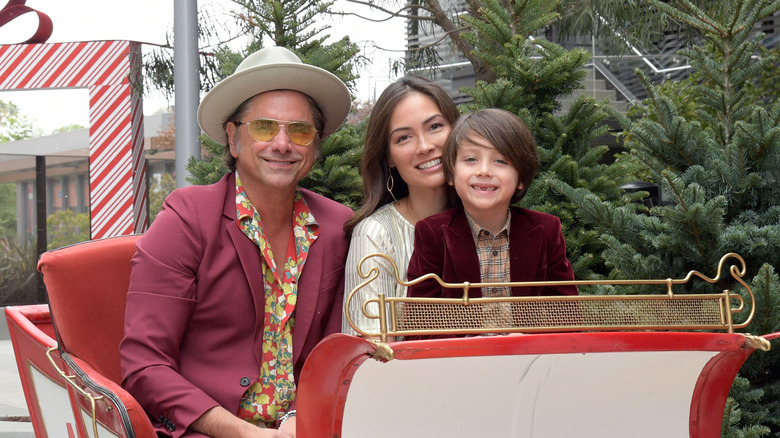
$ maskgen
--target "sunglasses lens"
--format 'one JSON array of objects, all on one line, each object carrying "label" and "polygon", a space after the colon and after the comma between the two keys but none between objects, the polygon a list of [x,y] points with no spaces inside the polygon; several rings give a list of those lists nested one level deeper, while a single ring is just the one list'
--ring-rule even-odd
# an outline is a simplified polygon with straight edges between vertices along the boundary
[{"label": "sunglasses lens", "polygon": [[[249,132],[253,139],[257,141],[269,141],[277,135],[280,129],[280,125],[278,121],[270,119],[260,119],[249,122]],[[292,142],[302,146],[306,146],[312,143],[316,136],[316,130],[312,124],[301,122],[292,122],[286,124],[287,134]]]},{"label": "sunglasses lens", "polygon": [[257,141],[269,141],[279,132],[279,125],[275,120],[259,119],[260,120],[255,120],[249,123],[249,127],[250,135]]},{"label": "sunglasses lens", "polygon": [[295,122],[287,124],[287,133],[290,139],[296,144],[304,146],[311,144],[316,136],[316,131],[314,127],[308,123]]}]

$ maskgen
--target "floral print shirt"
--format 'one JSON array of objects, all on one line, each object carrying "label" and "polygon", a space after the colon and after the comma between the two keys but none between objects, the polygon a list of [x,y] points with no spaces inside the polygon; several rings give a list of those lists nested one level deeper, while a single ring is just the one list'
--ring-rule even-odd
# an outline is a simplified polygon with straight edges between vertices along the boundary
[{"label": "floral print shirt", "polygon": [[293,371],[293,348],[292,344],[298,281],[310,248],[319,233],[319,226],[305,202],[300,191],[296,191],[293,214],[293,228],[288,245],[285,265],[280,269],[275,265],[274,256],[265,234],[260,216],[246,195],[238,174],[236,174],[236,201],[238,226],[258,247],[262,256],[262,274],[265,292],[264,323],[261,372],[256,381],[249,386],[240,402],[238,416],[261,427],[274,428],[280,417],[286,413],[295,399],[296,387]]}]

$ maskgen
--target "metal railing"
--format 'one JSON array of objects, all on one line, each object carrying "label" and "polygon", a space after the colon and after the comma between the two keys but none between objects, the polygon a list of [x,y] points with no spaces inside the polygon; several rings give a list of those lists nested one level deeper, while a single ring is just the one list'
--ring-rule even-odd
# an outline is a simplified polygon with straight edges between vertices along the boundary
[{"label": "metal railing", "polygon": [[[357,333],[369,337],[377,337],[384,343],[390,337],[421,335],[450,335],[579,331],[652,330],[724,330],[731,333],[750,324],[755,312],[755,302],[752,290],[743,278],[746,272],[745,262],[738,254],[730,253],[723,256],[718,264],[716,276],[711,278],[697,271],[691,271],[682,279],[585,280],[495,283],[446,283],[437,275],[429,274],[407,281],[400,278],[395,262],[385,254],[372,254],[363,258],[358,265],[358,273],[365,280],[349,292],[345,305],[345,314],[348,322]],[[361,310],[366,319],[379,321],[379,332],[367,332],[355,324],[349,312],[351,301],[355,298],[357,291],[369,284],[379,276],[379,269],[375,266],[364,273],[362,264],[371,258],[380,258],[390,267],[397,283],[407,288],[424,281],[436,281],[442,288],[463,289],[462,298],[430,298],[390,297],[380,293],[362,303]],[[566,285],[581,286],[625,286],[654,285],[664,288],[663,294],[621,295],[533,296],[515,296],[500,298],[469,298],[469,290],[475,288],[494,287],[525,288]],[[736,284],[741,285],[750,302],[747,318],[735,324],[733,316],[747,309],[743,295],[725,289],[718,293],[695,294],[674,292],[674,288],[688,283],[697,278],[713,285],[725,278],[724,268]],[[738,262],[725,268],[728,259]]]}]

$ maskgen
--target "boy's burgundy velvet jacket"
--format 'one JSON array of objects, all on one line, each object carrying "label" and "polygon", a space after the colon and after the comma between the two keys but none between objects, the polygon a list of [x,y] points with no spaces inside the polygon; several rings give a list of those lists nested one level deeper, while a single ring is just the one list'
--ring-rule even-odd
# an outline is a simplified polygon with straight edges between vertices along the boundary
[{"label": "boy's burgundy velvet jacket", "polygon": [[[481,283],[480,267],[475,244],[465,211],[461,208],[454,208],[432,216],[418,222],[415,226],[414,252],[411,258],[406,277],[411,280],[428,273],[438,274],[444,282],[455,283],[470,282]],[[573,270],[566,255],[566,247],[560,221],[556,216],[522,208],[511,207],[510,237],[510,281],[515,282],[562,280],[574,280]],[[462,298],[462,289],[443,289],[435,281],[427,280],[408,288],[408,297],[431,297]],[[577,295],[577,289],[573,286],[559,287],[531,287],[513,288],[512,296]],[[471,288],[468,295],[473,298],[481,297],[481,289]]]}]

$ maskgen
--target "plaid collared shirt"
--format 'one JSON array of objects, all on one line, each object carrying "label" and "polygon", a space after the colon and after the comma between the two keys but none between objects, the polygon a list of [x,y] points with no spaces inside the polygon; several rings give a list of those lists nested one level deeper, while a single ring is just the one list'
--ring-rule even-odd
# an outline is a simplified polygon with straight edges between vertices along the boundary
[{"label": "plaid collared shirt", "polygon": [[[511,214],[507,210],[507,218],[503,228],[496,235],[476,223],[470,215],[466,213],[475,243],[481,271],[481,282],[488,283],[510,282],[509,235]],[[507,327],[512,325],[511,306],[507,303],[491,303],[483,306],[483,326],[488,327]],[[511,295],[510,288],[506,287],[487,287],[482,289],[482,297],[507,297]]]},{"label": "plaid collared shirt", "polygon": [[[493,282],[510,282],[509,239],[510,215],[507,210],[507,218],[503,228],[496,235],[476,223],[470,215],[466,213],[475,243],[481,271],[481,281],[486,283]],[[504,287],[483,288],[482,297],[505,297],[510,295],[509,288]]]}]

